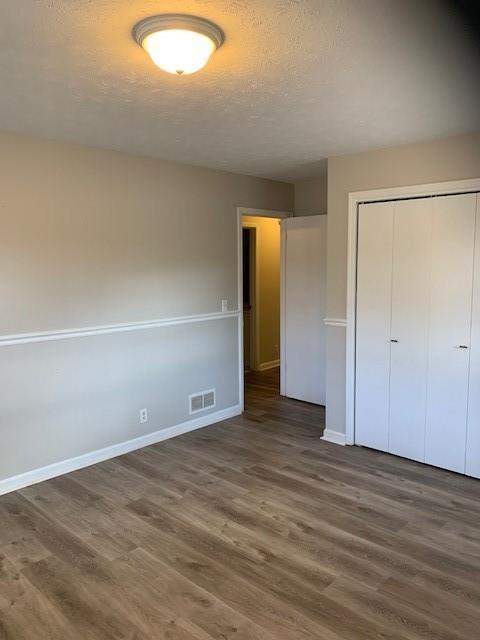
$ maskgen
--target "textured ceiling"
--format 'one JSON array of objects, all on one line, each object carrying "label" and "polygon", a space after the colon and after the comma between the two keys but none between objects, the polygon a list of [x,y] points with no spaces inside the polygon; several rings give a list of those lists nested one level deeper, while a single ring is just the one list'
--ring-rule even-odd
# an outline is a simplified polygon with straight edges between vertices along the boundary
[{"label": "textured ceiling", "polygon": [[[0,4],[0,128],[244,173],[290,180],[321,172],[324,157],[471,131],[480,128],[479,61],[473,30],[468,30],[451,3],[433,0],[2,0]],[[226,41],[204,70],[193,76],[175,77],[159,71],[129,35],[134,23],[145,16],[165,12],[183,12],[204,16],[218,23],[226,33]]]}]

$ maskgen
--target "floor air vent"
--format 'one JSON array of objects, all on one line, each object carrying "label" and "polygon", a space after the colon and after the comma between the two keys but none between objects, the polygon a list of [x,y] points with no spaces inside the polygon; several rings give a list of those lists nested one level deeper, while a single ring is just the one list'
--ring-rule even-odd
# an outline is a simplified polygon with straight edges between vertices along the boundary
[{"label": "floor air vent", "polygon": [[192,414],[208,409],[216,407],[216,390],[214,389],[204,391],[189,395],[189,413]]}]

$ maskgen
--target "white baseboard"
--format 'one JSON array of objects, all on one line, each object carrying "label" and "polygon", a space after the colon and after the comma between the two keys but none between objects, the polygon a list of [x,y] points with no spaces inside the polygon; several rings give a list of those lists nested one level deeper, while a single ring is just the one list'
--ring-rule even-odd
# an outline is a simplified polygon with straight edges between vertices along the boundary
[{"label": "white baseboard", "polygon": [[346,435],[347,434],[328,429],[325,429],[323,435],[321,439],[332,443],[344,446],[346,445]]},{"label": "white baseboard", "polygon": [[242,413],[240,404],[203,416],[123,442],[56,463],[20,474],[0,481],[0,495],[14,491],[100,462],[174,437],[236,416]]},{"label": "white baseboard", "polygon": [[270,369],[275,368],[280,366],[280,360],[278,359],[276,360],[270,361],[258,364],[255,370],[258,371],[265,371]]}]

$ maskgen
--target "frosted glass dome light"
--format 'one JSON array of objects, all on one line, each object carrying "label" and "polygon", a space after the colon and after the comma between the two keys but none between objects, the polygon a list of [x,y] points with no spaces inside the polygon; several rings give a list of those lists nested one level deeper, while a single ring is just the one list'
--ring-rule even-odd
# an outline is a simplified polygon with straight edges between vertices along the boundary
[{"label": "frosted glass dome light", "polygon": [[178,14],[165,14],[144,19],[135,25],[133,32],[133,36],[136,42],[145,49],[155,64],[160,68],[172,74],[183,75],[194,73],[205,66],[213,53],[224,42],[224,34],[214,23],[198,17]]}]

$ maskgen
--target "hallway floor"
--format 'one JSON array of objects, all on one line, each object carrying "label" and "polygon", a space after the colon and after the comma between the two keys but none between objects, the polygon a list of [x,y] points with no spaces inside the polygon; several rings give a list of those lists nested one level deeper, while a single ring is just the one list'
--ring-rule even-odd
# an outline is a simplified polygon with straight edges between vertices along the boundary
[{"label": "hallway floor", "polygon": [[245,416],[259,424],[263,421],[280,420],[286,417],[300,424],[305,420],[304,426],[310,429],[314,428],[320,439],[325,425],[325,411],[324,407],[287,398],[280,396],[280,369],[277,367],[266,371],[250,371],[245,376]]},{"label": "hallway floor", "polygon": [[256,389],[266,392],[270,390],[276,392],[277,396],[279,394],[280,384],[280,367],[276,367],[265,371],[250,371],[245,374],[245,381],[247,392],[246,399],[248,400],[249,396],[254,393]]}]

